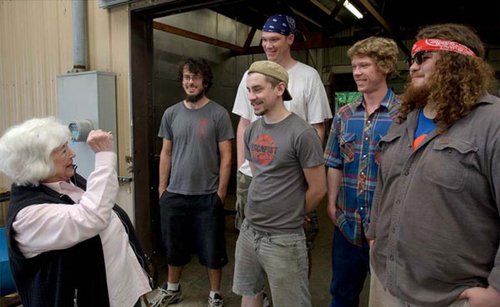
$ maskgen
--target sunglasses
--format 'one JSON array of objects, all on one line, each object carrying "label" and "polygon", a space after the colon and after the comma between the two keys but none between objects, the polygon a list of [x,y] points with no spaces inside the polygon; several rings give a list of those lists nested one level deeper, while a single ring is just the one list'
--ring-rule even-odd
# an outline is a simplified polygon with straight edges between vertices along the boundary
[{"label": "sunglasses", "polygon": [[420,65],[427,60],[433,57],[432,56],[433,51],[420,51],[416,53],[415,53],[413,57],[407,59],[408,66],[410,66],[414,63],[416,63],[418,65]]}]

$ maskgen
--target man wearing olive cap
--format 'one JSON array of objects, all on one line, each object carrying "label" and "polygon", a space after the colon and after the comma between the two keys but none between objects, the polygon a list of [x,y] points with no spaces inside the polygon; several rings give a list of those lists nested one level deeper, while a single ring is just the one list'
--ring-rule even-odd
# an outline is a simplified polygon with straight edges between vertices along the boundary
[{"label": "man wearing olive cap", "polygon": [[250,125],[244,133],[245,157],[250,163],[253,176],[249,189],[245,216],[236,245],[235,268],[233,284],[233,292],[243,296],[242,306],[262,306],[262,293],[267,275],[274,306],[311,306],[311,299],[309,289],[307,251],[303,227],[304,215],[314,209],[326,193],[326,179],[320,139],[314,129],[297,115],[287,110],[284,104],[284,99],[293,99],[287,89],[288,75],[283,67],[271,61],[259,61],[252,64],[248,70],[247,87],[249,100],[255,114],[261,117]]},{"label": "man wearing olive cap", "polygon": [[[296,114],[307,122],[315,129],[323,144],[326,127],[325,122],[332,118],[332,114],[326,92],[321,79],[316,69],[294,59],[291,53],[291,47],[295,39],[295,21],[292,17],[282,14],[277,14],[269,17],[263,26],[261,44],[268,60],[280,65],[287,71],[289,79],[287,87],[293,98],[284,102],[286,109]],[[244,217],[244,208],[247,200],[248,188],[252,178],[252,174],[249,165],[244,156],[243,134],[246,127],[258,117],[254,113],[250,104],[246,89],[247,73],[245,73],[239,85],[232,112],[240,117],[237,129],[237,191],[235,227],[239,229]],[[312,249],[314,240],[319,230],[319,223],[316,212],[314,210],[306,219],[305,229],[307,238],[308,251]]]}]

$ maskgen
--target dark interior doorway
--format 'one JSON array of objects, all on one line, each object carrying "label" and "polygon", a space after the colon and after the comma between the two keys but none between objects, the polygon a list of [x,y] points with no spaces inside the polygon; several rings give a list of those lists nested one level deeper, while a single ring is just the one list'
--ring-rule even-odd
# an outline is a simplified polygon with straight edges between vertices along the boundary
[{"label": "dark interior doorway", "polygon": [[158,193],[157,189],[158,181],[158,157],[159,151],[157,137],[158,122],[164,110],[155,106],[153,91],[154,50],[153,39],[153,20],[156,18],[204,8],[212,8],[224,3],[237,2],[238,0],[217,0],[213,1],[175,1],[166,1],[162,3],[147,3],[139,2],[130,4],[131,44],[131,90],[132,134],[134,166],[134,202],[136,229],[145,250],[150,255],[161,254],[162,250],[160,238],[159,224]]}]

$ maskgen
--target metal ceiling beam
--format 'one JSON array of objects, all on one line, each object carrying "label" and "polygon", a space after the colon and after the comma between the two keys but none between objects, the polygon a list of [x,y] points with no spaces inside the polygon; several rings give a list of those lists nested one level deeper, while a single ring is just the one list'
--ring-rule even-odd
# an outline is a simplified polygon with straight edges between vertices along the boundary
[{"label": "metal ceiling beam", "polygon": [[372,5],[369,1],[370,0],[357,0],[355,1],[366,10],[394,39],[401,50],[403,50],[407,56],[410,56],[410,51],[398,36],[396,32],[385,19]]}]

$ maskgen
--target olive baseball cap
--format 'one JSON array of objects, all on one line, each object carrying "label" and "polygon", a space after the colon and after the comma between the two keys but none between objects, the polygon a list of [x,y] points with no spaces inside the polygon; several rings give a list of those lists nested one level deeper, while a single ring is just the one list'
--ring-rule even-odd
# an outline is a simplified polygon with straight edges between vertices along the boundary
[{"label": "olive baseball cap", "polygon": [[[288,74],[286,70],[280,65],[274,62],[266,60],[261,61],[257,61],[251,64],[250,68],[248,69],[248,73],[256,72],[279,80],[285,83],[285,86],[288,87]],[[293,99],[286,87],[283,95],[283,100],[287,101]]]}]

